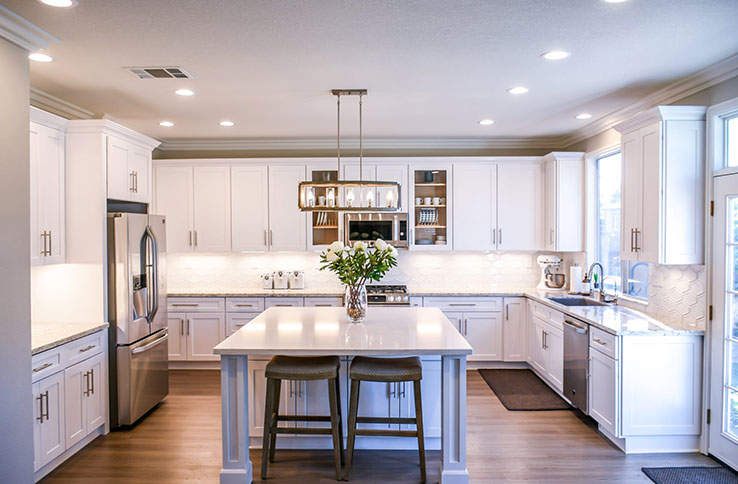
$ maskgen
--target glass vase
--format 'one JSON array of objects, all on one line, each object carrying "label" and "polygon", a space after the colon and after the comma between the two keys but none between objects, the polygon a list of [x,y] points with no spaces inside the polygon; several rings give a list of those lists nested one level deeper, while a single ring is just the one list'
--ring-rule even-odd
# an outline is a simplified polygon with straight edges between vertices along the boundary
[{"label": "glass vase", "polygon": [[346,287],[345,297],[344,301],[347,317],[351,322],[358,323],[363,321],[366,315],[368,301],[367,300],[367,293],[365,285],[350,285]]}]

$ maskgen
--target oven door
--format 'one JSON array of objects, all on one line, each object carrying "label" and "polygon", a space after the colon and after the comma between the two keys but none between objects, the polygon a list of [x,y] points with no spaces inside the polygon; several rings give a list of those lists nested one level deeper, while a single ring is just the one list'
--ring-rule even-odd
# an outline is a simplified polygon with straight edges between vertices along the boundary
[{"label": "oven door", "polygon": [[364,241],[368,242],[370,246],[378,239],[382,239],[396,247],[407,248],[407,213],[347,213],[345,221],[345,235],[344,239],[350,244],[357,241]]}]

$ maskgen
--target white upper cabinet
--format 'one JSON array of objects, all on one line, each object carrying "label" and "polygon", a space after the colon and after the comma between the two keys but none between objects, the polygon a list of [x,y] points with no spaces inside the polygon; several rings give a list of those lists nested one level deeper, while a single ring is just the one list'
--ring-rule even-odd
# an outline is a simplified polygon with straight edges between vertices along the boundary
[{"label": "white upper cabinet", "polygon": [[541,232],[543,223],[543,171],[540,162],[529,162],[522,161],[510,163],[499,163],[497,170],[497,221],[498,231],[497,246],[498,250],[540,250],[542,246]]},{"label": "white upper cabinet", "polygon": [[267,167],[263,165],[231,166],[231,197],[232,237],[232,251],[246,251],[267,250],[268,246],[269,215],[268,204],[268,182]]},{"label": "white upper cabinet", "polygon": [[188,252],[193,250],[192,232],[193,194],[193,167],[181,166],[157,166],[155,170],[154,213],[166,216],[167,236],[167,251],[171,253]]},{"label": "white upper cabinet", "polygon": [[306,215],[298,209],[298,186],[300,182],[305,181],[306,165],[271,165],[268,170],[269,178],[269,222],[268,243],[270,250],[303,251],[307,249],[306,240]]},{"label": "white upper cabinet", "polygon": [[702,264],[704,260],[703,240],[704,228],[704,174],[705,106],[659,106],[615,127],[621,134],[622,163],[621,258],[661,264]]},{"label": "white upper cabinet", "polygon": [[205,252],[222,252],[231,250],[231,205],[230,166],[206,166],[194,168],[193,243],[195,250]]},{"label": "white upper cabinet", "polygon": [[110,199],[146,203],[150,202],[151,196],[149,186],[149,178],[151,159],[151,148],[143,147],[113,136],[108,136],[107,141],[107,197]]},{"label": "white upper cabinet", "polygon": [[543,157],[545,174],[545,198],[544,249],[562,252],[579,252],[583,250],[584,190],[584,168],[583,153],[575,152],[553,152]]},{"label": "white upper cabinet", "polygon": [[65,262],[65,134],[66,120],[31,107],[30,118],[30,175],[31,185],[30,189],[31,229],[31,260],[33,264],[61,263]]},{"label": "white upper cabinet", "polygon": [[458,163],[453,165],[453,179],[454,187],[453,212],[454,217],[453,236],[455,250],[495,250],[497,246],[497,165],[493,164],[469,163]]}]

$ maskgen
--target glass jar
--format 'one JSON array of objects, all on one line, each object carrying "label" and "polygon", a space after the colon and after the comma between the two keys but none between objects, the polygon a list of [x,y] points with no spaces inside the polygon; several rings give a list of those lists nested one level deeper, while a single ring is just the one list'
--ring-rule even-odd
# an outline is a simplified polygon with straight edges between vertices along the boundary
[{"label": "glass jar", "polygon": [[344,298],[345,303],[346,313],[349,321],[356,323],[363,321],[366,315],[367,306],[368,302],[367,293],[365,285],[356,285],[352,286],[346,286],[345,299]]}]

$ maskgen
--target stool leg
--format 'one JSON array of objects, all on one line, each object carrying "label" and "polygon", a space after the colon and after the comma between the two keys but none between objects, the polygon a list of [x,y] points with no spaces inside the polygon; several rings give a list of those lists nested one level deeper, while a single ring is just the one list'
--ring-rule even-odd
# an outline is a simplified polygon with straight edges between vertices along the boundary
[{"label": "stool leg", "polygon": [[281,388],[282,380],[275,379],[274,381],[272,413],[273,417],[272,424],[270,428],[269,462],[273,463],[275,461],[276,439],[277,435],[276,432],[276,428],[278,425],[279,410],[281,393]]},{"label": "stool leg", "polygon": [[340,422],[338,414],[338,400],[336,392],[336,387],[334,382],[328,379],[328,393],[330,409],[331,428],[332,432],[334,452],[334,456],[336,471],[336,480],[340,481],[342,477],[341,464],[343,450],[342,449],[342,441],[339,440],[339,430]]},{"label": "stool leg", "polygon": [[414,383],[414,395],[416,419],[417,434],[419,455],[419,459],[421,475],[421,482],[426,483],[426,464],[424,444],[422,406],[421,381],[417,379]]},{"label": "stool leg", "polygon": [[267,378],[267,383],[265,405],[265,411],[263,431],[262,467],[261,472],[262,481],[267,478],[267,471],[269,451],[270,431],[272,423],[272,414],[274,394],[274,380],[270,378]]},{"label": "stool leg", "polygon": [[359,389],[360,381],[351,379],[350,399],[347,448],[346,463],[344,475],[344,480],[348,481],[353,458],[353,454],[356,434],[356,422],[358,411]]},{"label": "stool leg", "polygon": [[335,385],[337,398],[338,414],[338,419],[339,423],[338,425],[339,439],[341,451],[341,465],[345,464],[343,445],[344,440],[343,437],[343,421],[341,403],[341,396],[339,378],[335,378]]}]

